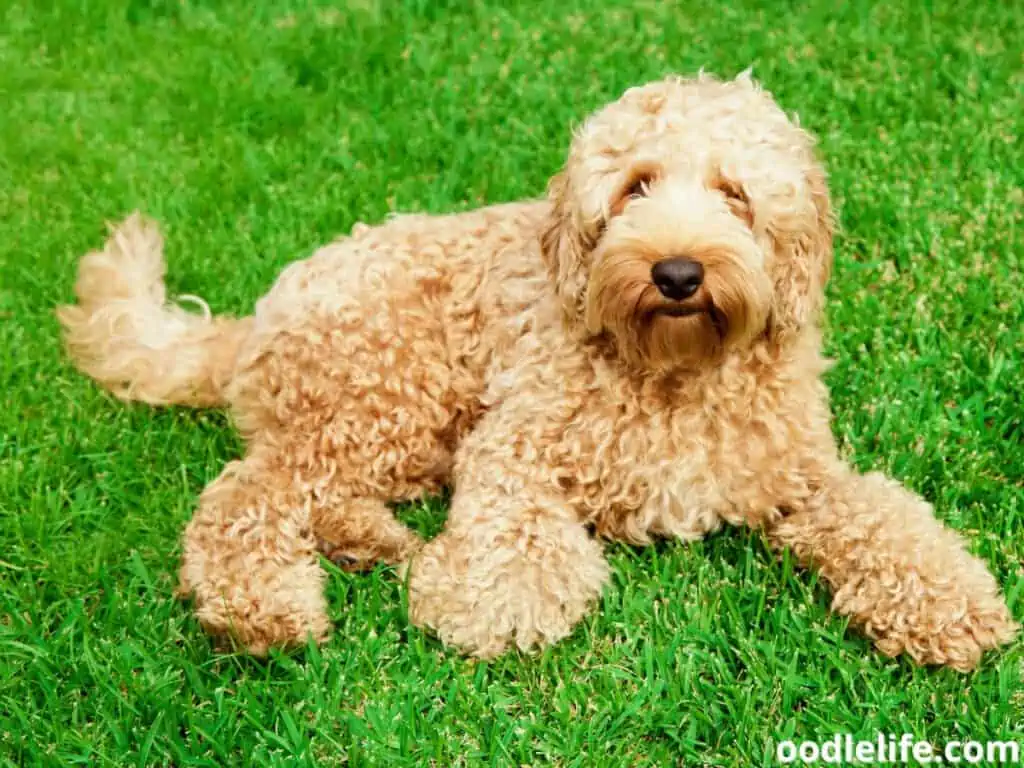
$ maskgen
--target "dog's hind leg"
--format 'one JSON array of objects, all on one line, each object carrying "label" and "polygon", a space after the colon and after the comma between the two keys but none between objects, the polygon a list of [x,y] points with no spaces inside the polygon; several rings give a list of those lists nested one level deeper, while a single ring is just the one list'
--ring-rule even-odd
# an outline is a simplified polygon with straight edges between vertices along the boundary
[{"label": "dog's hind leg", "polygon": [[196,615],[207,630],[218,637],[229,638],[252,653],[262,656],[270,647],[302,645],[309,637],[318,642],[328,636],[329,624],[323,592],[324,573],[320,567],[311,523],[313,495],[303,490],[276,455],[256,449],[243,460],[229,463],[220,476],[203,491],[197,512],[185,531],[180,582],[180,594],[194,597]]},{"label": "dog's hind leg", "polygon": [[397,519],[383,500],[364,497],[360,498],[336,499],[326,498],[319,500],[313,511],[313,530],[320,552],[344,570],[366,570],[378,563],[394,565],[402,562],[423,544],[422,539]]},{"label": "dog's hind leg", "polygon": [[213,635],[230,639],[253,654],[262,655],[271,647],[301,646],[309,637],[318,642],[327,637],[330,628],[323,592],[325,575],[319,564],[320,551],[349,571],[368,568],[379,562],[394,564],[405,560],[423,541],[397,519],[383,501],[354,494],[337,471],[337,461],[287,444],[256,443],[242,461],[232,462],[202,493],[198,510],[185,531],[180,593],[194,597],[196,616]]},{"label": "dog's hind leg", "polygon": [[[474,395],[480,384],[467,373],[448,364],[443,329],[424,320],[411,331],[400,326],[376,327],[377,320],[341,330],[342,320],[311,311],[287,331],[259,338],[244,360],[231,391],[233,417],[246,437],[257,444],[273,445],[292,474],[294,484],[307,488],[312,500],[311,522],[314,538],[322,553],[347,570],[365,570],[377,563],[398,564],[423,542],[396,518],[386,503],[410,500],[440,492],[450,476],[453,448],[478,407]],[[426,328],[425,338],[401,338],[401,333],[419,334]]]}]

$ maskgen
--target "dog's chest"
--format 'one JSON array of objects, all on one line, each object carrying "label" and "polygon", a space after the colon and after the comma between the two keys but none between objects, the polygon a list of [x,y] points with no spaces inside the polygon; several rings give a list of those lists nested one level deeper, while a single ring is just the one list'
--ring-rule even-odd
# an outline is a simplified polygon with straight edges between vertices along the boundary
[{"label": "dog's chest", "polygon": [[686,456],[679,456],[647,467],[644,476],[647,493],[645,500],[635,514],[637,525],[646,529],[650,535],[677,538],[688,541],[697,540],[721,526],[719,511],[724,503],[716,480],[708,471],[707,457],[696,453]]},{"label": "dog's chest", "polygon": [[656,536],[695,540],[720,527],[725,501],[722,478],[716,473],[717,451],[710,441],[706,422],[700,410],[688,414],[638,413],[630,418],[604,420],[592,434],[605,436],[594,444],[593,476],[600,487],[592,489],[592,495],[604,500],[591,505],[591,515],[599,532],[610,537],[645,543]]}]

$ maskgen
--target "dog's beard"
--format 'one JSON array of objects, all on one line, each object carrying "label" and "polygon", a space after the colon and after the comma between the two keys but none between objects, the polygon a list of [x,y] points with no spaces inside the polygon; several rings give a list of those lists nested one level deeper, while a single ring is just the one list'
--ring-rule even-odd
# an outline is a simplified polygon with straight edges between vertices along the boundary
[{"label": "dog's beard", "polygon": [[738,237],[733,243],[727,241],[689,248],[685,252],[686,257],[699,262],[704,270],[703,284],[691,298],[679,302],[665,298],[652,281],[651,268],[658,260],[671,257],[637,240],[611,241],[603,244],[597,253],[588,285],[585,318],[588,330],[595,334],[606,332],[612,336],[621,355],[630,362],[645,368],[660,370],[695,368],[712,363],[729,349],[748,344],[764,330],[770,304],[771,284],[759,265],[761,258],[753,242]]}]

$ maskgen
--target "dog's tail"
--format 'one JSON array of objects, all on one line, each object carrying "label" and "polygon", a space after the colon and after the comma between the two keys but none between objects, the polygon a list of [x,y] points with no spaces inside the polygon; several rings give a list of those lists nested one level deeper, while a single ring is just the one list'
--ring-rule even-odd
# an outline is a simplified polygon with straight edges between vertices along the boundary
[{"label": "dog's tail", "polygon": [[155,225],[135,212],[114,229],[103,249],[89,253],[81,261],[75,288],[79,304],[58,307],[57,315],[63,327],[67,349],[76,366],[120,398],[161,405],[174,404],[202,407],[224,404],[223,390],[231,378],[237,352],[251,325],[251,319],[213,318],[204,302],[196,297],[178,297],[199,305],[204,312],[198,315],[166,301],[161,236]]}]

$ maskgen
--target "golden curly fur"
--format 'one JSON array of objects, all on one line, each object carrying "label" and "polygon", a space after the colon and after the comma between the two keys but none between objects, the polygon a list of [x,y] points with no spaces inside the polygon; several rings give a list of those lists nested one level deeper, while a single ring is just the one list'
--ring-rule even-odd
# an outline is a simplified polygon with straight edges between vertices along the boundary
[{"label": "golden curly fur", "polygon": [[[584,123],[545,201],[506,204],[450,216],[401,216],[377,227],[364,226],[286,270],[249,319],[231,320],[188,313],[165,302],[159,235],[137,215],[118,227],[103,251],[84,257],[77,287],[79,305],[60,308],[70,353],[80,368],[121,397],[158,404],[228,405],[249,446],[205,491],[185,534],[181,584],[206,628],[256,652],[328,634],[318,550],[353,568],[381,561],[408,565],[410,618],[448,642],[480,657],[553,642],[568,634],[608,580],[600,540],[698,539],[724,522],[762,527],[770,541],[819,571],[835,591],[834,608],[864,630],[884,652],[968,670],[987,649],[1011,639],[1017,630],[992,576],[920,498],[880,475],[860,476],[839,459],[832,436],[818,321],[832,256],[833,218],[824,174],[808,138],[748,76],[726,83],[705,77],[667,80],[632,89]],[[426,546],[391,514],[386,503],[435,492],[448,483],[455,488],[446,530]],[[698,283],[674,298],[653,277],[654,266],[671,258],[699,265]]]}]

